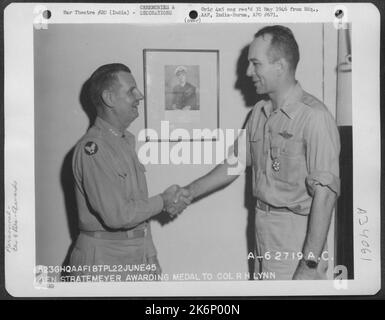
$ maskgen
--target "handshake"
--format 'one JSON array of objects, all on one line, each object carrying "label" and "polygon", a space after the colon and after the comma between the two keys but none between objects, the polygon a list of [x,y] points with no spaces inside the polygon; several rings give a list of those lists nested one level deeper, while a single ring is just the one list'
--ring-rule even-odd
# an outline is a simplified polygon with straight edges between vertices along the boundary
[{"label": "handshake", "polygon": [[168,212],[171,217],[173,217],[179,214],[191,203],[193,199],[193,195],[191,191],[188,187],[182,188],[177,185],[173,185],[168,188],[161,194],[164,204],[163,210]]}]

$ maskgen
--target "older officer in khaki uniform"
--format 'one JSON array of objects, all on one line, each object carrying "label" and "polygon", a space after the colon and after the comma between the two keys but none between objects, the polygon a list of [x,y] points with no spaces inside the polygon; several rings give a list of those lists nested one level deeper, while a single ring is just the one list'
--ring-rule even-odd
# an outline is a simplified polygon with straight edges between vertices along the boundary
[{"label": "older officer in khaki uniform", "polygon": [[[125,281],[128,275],[160,274],[160,270],[155,247],[152,240],[150,226],[147,220],[173,205],[175,211],[185,208],[185,203],[173,203],[178,186],[172,186],[163,193],[149,198],[144,167],[139,161],[135,149],[135,137],[125,129],[138,117],[138,106],[143,97],[128,67],[121,64],[109,64],[101,67],[94,72],[90,79],[90,96],[97,111],[97,118],[94,124],[76,145],[73,160],[73,169],[76,185],[76,192],[79,215],[79,223],[80,233],[70,259],[70,264],[79,268],[75,275],[121,275],[119,280]],[[99,270],[94,266],[108,266]],[[84,273],[82,266],[94,267],[90,270],[84,267]]]},{"label": "older officer in khaki uniform", "polygon": [[[327,266],[326,240],[335,201],[340,192],[339,167],[340,144],[338,131],[334,120],[326,107],[317,99],[303,90],[295,78],[295,72],[299,58],[299,50],[294,36],[288,28],[281,26],[270,26],[259,30],[249,48],[247,75],[252,78],[258,94],[267,94],[270,99],[258,102],[254,108],[246,126],[246,164],[253,167],[253,192],[256,199],[256,231],[257,255],[256,272],[272,272],[277,280],[304,279],[325,279]],[[195,198],[234,181],[237,176],[228,174],[230,165],[227,161],[206,175],[186,187]]]}]

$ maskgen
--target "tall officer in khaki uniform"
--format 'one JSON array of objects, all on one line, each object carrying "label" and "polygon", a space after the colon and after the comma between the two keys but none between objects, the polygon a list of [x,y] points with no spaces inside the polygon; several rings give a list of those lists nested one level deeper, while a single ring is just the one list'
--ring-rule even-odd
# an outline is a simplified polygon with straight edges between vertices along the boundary
[{"label": "tall officer in khaki uniform", "polygon": [[[246,164],[253,167],[253,193],[256,198],[256,231],[257,255],[256,272],[274,272],[276,280],[305,279],[325,279],[328,255],[325,248],[332,212],[336,199],[340,192],[339,165],[340,144],[338,131],[334,120],[326,107],[317,99],[303,90],[295,78],[295,72],[299,58],[298,45],[290,29],[282,26],[270,26],[262,29],[257,33],[249,48],[248,59],[250,63],[246,74],[252,78],[258,94],[267,94],[270,99],[256,103],[246,127]],[[226,162],[214,168],[211,172],[186,187],[192,193],[192,197],[198,197],[234,181],[238,175],[228,175],[230,164]]]},{"label": "tall officer in khaki uniform", "polygon": [[[174,213],[185,209],[185,202],[174,203],[175,193],[179,187],[174,185],[158,196],[148,197],[144,166],[139,162],[135,149],[135,137],[125,129],[138,117],[138,106],[143,97],[129,68],[122,64],[108,64],[97,69],[90,78],[90,97],[97,112],[96,122],[80,140],[75,149],[73,160],[73,169],[76,185],[76,193],[79,212],[79,223],[80,233],[70,259],[70,264],[80,269],[74,275],[95,275],[99,274],[112,275],[119,274],[123,282],[127,275],[140,274],[160,274],[160,269],[148,219],[158,214],[164,209]],[[111,268],[98,272],[83,272],[81,266],[107,266]]]}]

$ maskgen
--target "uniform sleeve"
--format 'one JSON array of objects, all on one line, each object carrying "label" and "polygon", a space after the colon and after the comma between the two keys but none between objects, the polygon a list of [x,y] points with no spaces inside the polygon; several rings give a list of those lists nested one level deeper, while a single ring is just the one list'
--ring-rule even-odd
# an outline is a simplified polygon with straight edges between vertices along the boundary
[{"label": "uniform sleeve", "polygon": [[76,180],[80,181],[81,187],[92,210],[103,222],[106,226],[113,229],[132,228],[160,212],[163,207],[163,201],[160,195],[143,200],[136,200],[130,199],[123,186],[121,179],[126,179],[130,177],[121,177],[113,165],[115,161],[101,141],[92,141],[96,145],[91,154],[86,148],[87,144],[80,144],[74,155],[74,170]]},{"label": "uniform sleeve", "polygon": [[310,116],[310,118],[305,128],[306,156],[307,165],[309,174],[306,179],[306,183],[310,194],[314,196],[315,186],[318,185],[327,187],[338,196],[340,192],[339,165],[340,141],[338,130],[335,121],[331,115],[331,114],[324,110],[313,110]]}]

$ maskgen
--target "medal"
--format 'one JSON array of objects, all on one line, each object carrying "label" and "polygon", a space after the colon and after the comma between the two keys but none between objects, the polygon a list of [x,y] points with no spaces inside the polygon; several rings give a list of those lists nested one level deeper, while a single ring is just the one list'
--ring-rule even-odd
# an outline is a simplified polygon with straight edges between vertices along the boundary
[{"label": "medal", "polygon": [[278,146],[272,146],[271,150],[272,168],[275,172],[279,172],[280,168],[280,163],[279,159],[280,149]]},{"label": "medal", "polygon": [[280,168],[280,162],[278,158],[274,158],[272,162],[272,168],[275,172],[279,172]]}]

